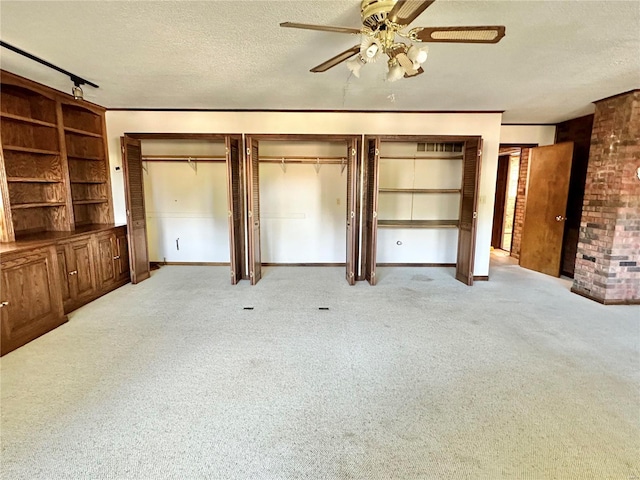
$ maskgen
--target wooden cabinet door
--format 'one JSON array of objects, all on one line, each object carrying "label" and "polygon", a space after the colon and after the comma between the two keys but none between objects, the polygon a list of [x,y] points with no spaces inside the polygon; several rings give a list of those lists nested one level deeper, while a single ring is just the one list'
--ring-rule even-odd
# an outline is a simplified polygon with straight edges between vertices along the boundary
[{"label": "wooden cabinet door", "polygon": [[62,299],[59,292],[57,264],[55,260],[55,247],[25,253],[2,261],[0,272],[1,295],[0,300],[1,338],[0,353],[3,355],[36,338],[66,321],[63,311]]},{"label": "wooden cabinet door", "polygon": [[261,276],[260,211],[259,178],[259,144],[257,140],[247,137],[247,160],[248,212],[248,236],[249,250],[248,254],[250,283],[254,285],[260,280]]},{"label": "wooden cabinet door", "polygon": [[71,295],[70,278],[69,273],[74,269],[70,268],[67,256],[67,248],[63,245],[59,245],[56,247],[57,263],[58,263],[59,279],[62,300],[65,307],[71,300]]},{"label": "wooden cabinet door", "polygon": [[482,138],[466,140],[464,148],[462,184],[462,188],[460,206],[459,229],[456,270],[456,279],[468,285],[473,285],[473,277],[476,237],[477,211],[477,202],[482,146]]},{"label": "wooden cabinet door", "polygon": [[129,241],[129,248],[131,279],[134,284],[142,281],[150,277],[150,268],[148,254],[146,223],[146,214],[145,210],[141,145],[139,140],[125,136],[121,138],[122,148],[123,167],[125,184],[125,194],[127,218],[127,229]]},{"label": "wooden cabinet door", "polygon": [[521,267],[558,277],[560,273],[563,241],[566,217],[566,211],[573,154],[573,141],[530,149],[526,202],[519,261]]},{"label": "wooden cabinet door", "polygon": [[98,235],[96,239],[97,249],[97,284],[99,289],[108,289],[117,281],[116,256],[116,237],[114,233],[110,232],[111,233]]},{"label": "wooden cabinet door", "polygon": [[363,257],[365,277],[371,286],[376,284],[377,227],[378,193],[379,184],[378,177],[378,171],[380,140],[377,136],[376,138],[366,140],[367,157],[365,161],[365,180],[366,184],[365,191],[366,192],[364,212],[365,223],[363,231],[364,236],[363,245],[365,252]]},{"label": "wooden cabinet door", "polygon": [[121,229],[116,232],[115,240],[116,244],[116,269],[117,281],[123,281],[130,278],[128,243],[125,229]]},{"label": "wooden cabinet door", "polygon": [[71,261],[73,269],[70,274],[73,278],[71,281],[71,293],[74,300],[81,301],[93,296],[96,290],[94,256],[90,237],[68,243],[70,253],[69,257]]},{"label": "wooden cabinet door", "polygon": [[355,285],[357,270],[358,229],[357,208],[357,174],[356,170],[357,160],[357,139],[352,139],[347,146],[347,184],[346,241],[346,278],[349,285]]}]

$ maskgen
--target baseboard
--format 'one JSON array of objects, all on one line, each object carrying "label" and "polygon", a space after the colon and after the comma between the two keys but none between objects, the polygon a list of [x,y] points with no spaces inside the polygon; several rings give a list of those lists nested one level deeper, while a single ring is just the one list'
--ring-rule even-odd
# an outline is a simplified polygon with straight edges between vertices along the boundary
[{"label": "baseboard", "polygon": [[476,281],[489,281],[489,276],[487,275],[485,276],[473,276],[473,280]]},{"label": "baseboard", "polygon": [[620,299],[619,300],[613,299],[603,299],[589,294],[589,293],[576,289],[572,286],[571,292],[586,298],[604,305],[640,305],[640,299]]},{"label": "baseboard", "polygon": [[454,263],[377,263],[376,266],[379,267],[454,267],[457,265]]},{"label": "baseboard", "polygon": [[347,265],[344,263],[284,263],[266,262],[262,262],[260,265],[270,267],[274,266],[275,267],[279,266],[294,267],[344,267]]}]

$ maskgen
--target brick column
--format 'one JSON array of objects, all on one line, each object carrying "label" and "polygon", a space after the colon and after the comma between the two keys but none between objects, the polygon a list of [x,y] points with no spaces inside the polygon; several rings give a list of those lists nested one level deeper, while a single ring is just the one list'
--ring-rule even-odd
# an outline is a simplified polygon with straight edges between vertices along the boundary
[{"label": "brick column", "polygon": [[526,191],[528,172],[528,163],[530,148],[522,148],[520,158],[520,163],[518,183],[514,217],[512,242],[510,255],[516,258],[519,258],[523,224],[526,201]]},{"label": "brick column", "polygon": [[593,127],[582,215],[572,291],[605,304],[619,304],[640,303],[640,181],[635,174],[640,164],[640,89],[596,102],[596,108]]}]

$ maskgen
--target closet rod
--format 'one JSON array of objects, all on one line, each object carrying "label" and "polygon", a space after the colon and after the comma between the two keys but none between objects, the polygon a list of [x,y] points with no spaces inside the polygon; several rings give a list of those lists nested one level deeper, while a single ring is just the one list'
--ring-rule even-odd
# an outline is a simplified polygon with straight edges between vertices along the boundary
[{"label": "closet rod", "polygon": [[[447,157],[437,156],[439,157],[433,156],[420,156],[416,155],[412,156],[380,156],[379,159],[382,160],[419,160],[417,159],[426,160],[461,160],[465,157],[459,154],[460,155],[445,156]],[[433,152],[436,153],[443,153],[441,152]]]},{"label": "closet rod", "polygon": [[346,162],[346,157],[341,157],[333,156],[331,157],[323,156],[264,156],[261,155],[258,160],[263,163],[273,163],[308,164],[342,164]]},{"label": "closet rod", "polygon": [[142,161],[153,162],[172,162],[195,161],[201,163],[211,163],[226,162],[226,157],[220,157],[201,155],[186,156],[184,155],[142,155]]}]

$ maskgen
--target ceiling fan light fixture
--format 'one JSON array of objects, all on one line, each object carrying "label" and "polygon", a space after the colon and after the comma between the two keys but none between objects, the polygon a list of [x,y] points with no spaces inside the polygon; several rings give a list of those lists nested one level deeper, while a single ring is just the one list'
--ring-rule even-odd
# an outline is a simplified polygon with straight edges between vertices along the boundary
[{"label": "ceiling fan light fixture", "polygon": [[415,45],[411,45],[407,52],[407,57],[414,63],[414,67],[417,63],[417,66],[421,65],[427,60],[428,54],[428,47],[416,47]]},{"label": "ceiling fan light fixture", "polygon": [[382,52],[382,45],[379,39],[375,37],[363,35],[360,47],[360,55],[363,61],[367,63],[374,62],[379,58]]},{"label": "ceiling fan light fixture", "polygon": [[362,67],[366,62],[363,58],[361,54],[358,54],[346,62],[346,65],[349,70],[356,78],[360,78],[360,71]]},{"label": "ceiling fan light fixture", "polygon": [[389,68],[387,76],[387,81],[394,82],[404,77],[405,73],[405,69],[394,59],[389,61]]}]

